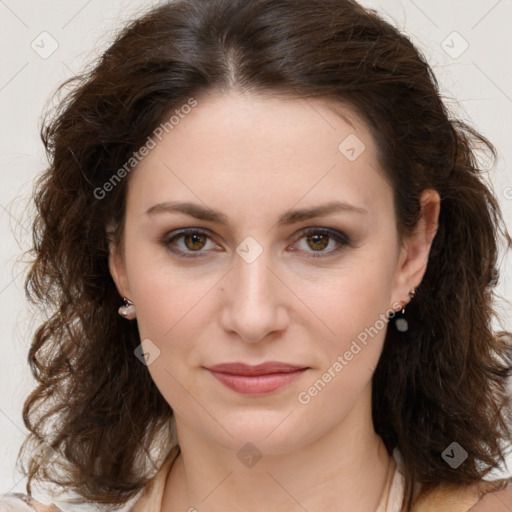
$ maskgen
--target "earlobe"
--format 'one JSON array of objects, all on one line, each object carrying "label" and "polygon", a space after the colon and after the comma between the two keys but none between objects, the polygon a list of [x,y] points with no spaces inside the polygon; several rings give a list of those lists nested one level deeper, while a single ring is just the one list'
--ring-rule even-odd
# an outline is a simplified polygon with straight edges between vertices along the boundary
[{"label": "earlobe", "polygon": [[124,262],[122,257],[117,248],[112,245],[109,250],[109,259],[108,264],[110,272],[116,286],[118,292],[123,299],[123,304],[119,307],[118,312],[122,317],[130,320],[134,319],[136,315],[134,303],[127,297],[131,296],[128,284]]}]

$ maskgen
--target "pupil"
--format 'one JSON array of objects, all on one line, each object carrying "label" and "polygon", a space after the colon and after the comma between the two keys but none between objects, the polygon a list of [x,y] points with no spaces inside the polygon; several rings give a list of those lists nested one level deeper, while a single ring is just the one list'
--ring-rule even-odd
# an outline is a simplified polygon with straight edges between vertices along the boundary
[{"label": "pupil", "polygon": [[[318,247],[315,248],[319,249],[323,249],[327,246],[328,242],[328,235],[318,234],[317,235],[313,235],[309,237],[308,238],[309,241],[313,241],[313,244],[318,244],[320,241],[321,245],[322,246]],[[323,239],[323,243],[321,243],[322,241]]]},{"label": "pupil", "polygon": [[[204,235],[194,234],[192,235],[188,235],[185,239],[187,248],[191,249],[195,249],[202,248],[195,245],[193,245],[199,243],[200,245],[202,240],[204,243]],[[189,240],[193,240],[192,243],[188,243]]]}]

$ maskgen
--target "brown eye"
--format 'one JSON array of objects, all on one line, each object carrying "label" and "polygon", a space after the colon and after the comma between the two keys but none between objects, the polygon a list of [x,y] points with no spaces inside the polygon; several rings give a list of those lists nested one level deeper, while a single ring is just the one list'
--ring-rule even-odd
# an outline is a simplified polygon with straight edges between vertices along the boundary
[{"label": "brown eye", "polygon": [[[301,252],[309,253],[308,257],[312,258],[329,257],[339,252],[346,247],[351,245],[351,240],[347,235],[339,231],[327,228],[310,228],[299,237],[297,245]],[[291,251],[297,251],[294,247]],[[331,247],[330,250],[326,248]]]},{"label": "brown eye", "polygon": [[325,234],[313,234],[315,235],[311,235],[307,236],[307,240],[310,247],[316,251],[316,250],[320,250],[320,251],[324,249],[328,246],[329,240],[329,236]]},{"label": "brown eye", "polygon": [[207,237],[205,235],[197,233],[191,234],[183,235],[183,239],[186,247],[192,251],[198,250],[203,248],[206,243]]},{"label": "brown eye", "polygon": [[160,239],[160,243],[171,252],[185,258],[189,258],[206,257],[209,250],[218,247],[212,240],[210,236],[207,232],[197,229],[190,229],[186,230],[181,230],[177,232],[168,234]]}]

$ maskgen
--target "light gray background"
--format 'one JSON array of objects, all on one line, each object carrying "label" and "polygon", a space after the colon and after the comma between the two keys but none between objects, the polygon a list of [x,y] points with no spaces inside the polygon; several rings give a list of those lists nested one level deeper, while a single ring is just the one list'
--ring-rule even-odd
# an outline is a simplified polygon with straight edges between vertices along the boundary
[{"label": "light gray background", "polygon": [[[28,249],[29,217],[24,210],[34,178],[45,166],[44,152],[39,137],[40,118],[51,94],[61,82],[79,72],[104,49],[122,23],[157,2],[146,0],[49,0],[44,2],[25,0],[0,0],[0,40],[1,56],[0,79],[0,241],[0,311],[3,329],[2,354],[0,365],[0,495],[6,492],[25,492],[24,481],[15,470],[15,460],[25,432],[21,417],[22,401],[33,384],[26,360],[30,339],[37,322],[24,299],[23,283],[26,267],[16,262],[22,251]],[[508,225],[512,226],[512,74],[511,63],[512,35],[512,0],[414,0],[364,0],[363,4],[377,9],[409,35],[427,56],[437,75],[451,109],[470,122],[495,144],[499,152],[498,165],[488,174],[503,209]],[[498,292],[509,301],[512,297],[512,258],[501,258],[502,278]],[[511,306],[502,303],[499,308],[504,318],[504,328],[512,329]],[[59,47],[49,56],[53,44]]]}]

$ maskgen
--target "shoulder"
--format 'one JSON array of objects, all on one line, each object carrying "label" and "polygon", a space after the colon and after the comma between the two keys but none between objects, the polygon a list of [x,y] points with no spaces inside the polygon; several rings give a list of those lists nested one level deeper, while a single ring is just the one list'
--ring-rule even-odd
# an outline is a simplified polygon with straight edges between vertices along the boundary
[{"label": "shoulder", "polygon": [[420,493],[415,502],[413,508],[413,512],[436,512],[440,510],[448,512],[512,512],[512,479],[506,479],[495,481],[484,481],[480,483],[469,486],[459,486],[441,485],[428,491]]},{"label": "shoulder", "polygon": [[477,502],[471,510],[471,512],[508,512],[512,511],[512,478],[505,481],[501,481],[501,485],[499,485],[497,489],[490,489],[482,494]]},{"label": "shoulder", "polygon": [[59,508],[54,505],[45,505],[35,500],[31,497],[25,494],[19,493],[8,493],[0,498],[0,512],[61,512]]}]

